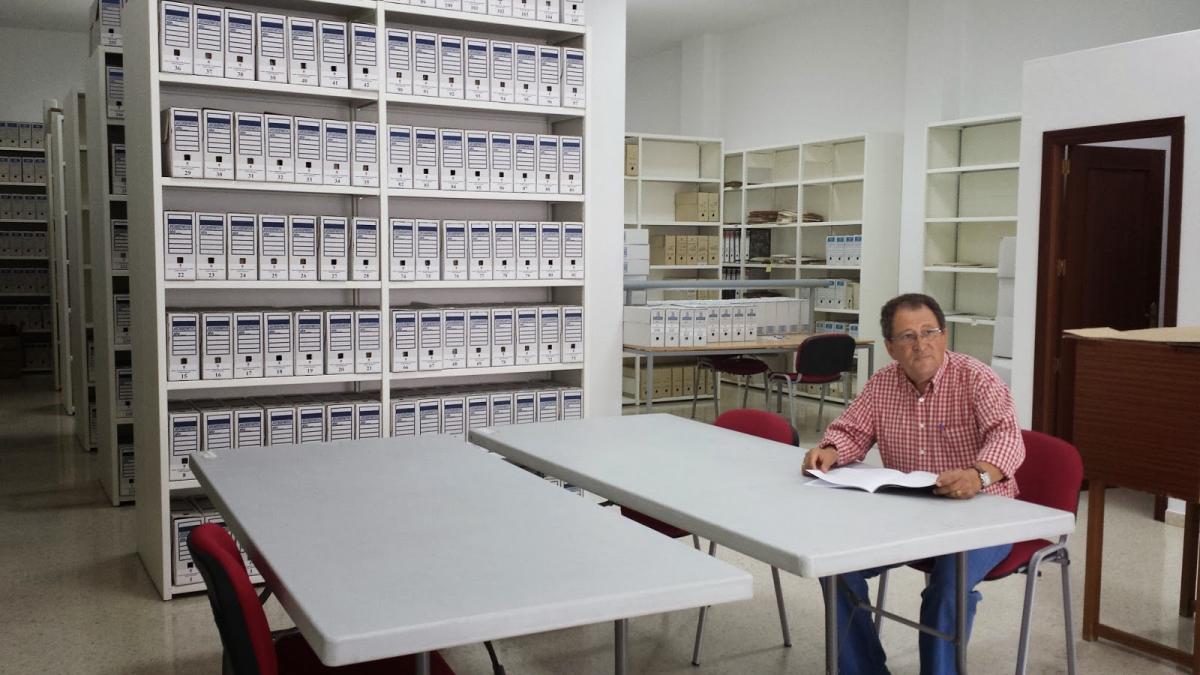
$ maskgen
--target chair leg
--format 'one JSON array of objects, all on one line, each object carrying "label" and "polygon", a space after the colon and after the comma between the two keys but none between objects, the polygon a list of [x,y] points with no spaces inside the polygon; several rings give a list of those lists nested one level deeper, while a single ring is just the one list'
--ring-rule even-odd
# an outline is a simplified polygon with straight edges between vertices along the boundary
[{"label": "chair leg", "polygon": [[699,362],[695,362],[693,370],[693,396],[691,408],[691,419],[695,419],[697,410],[697,405],[699,389],[698,384]]},{"label": "chair leg", "polygon": [[789,378],[787,383],[788,389],[789,417],[793,429],[797,428],[796,425],[796,411],[795,382]]},{"label": "chair leg", "polygon": [[491,641],[485,641],[484,645],[488,654],[493,670],[493,675],[505,675],[506,673],[505,669],[499,661],[493,645]]},{"label": "chair leg", "polygon": [[777,603],[784,646],[791,647],[792,645],[782,590],[779,571],[775,566],[771,568]]},{"label": "chair leg", "polygon": [[[877,593],[876,608],[882,611],[884,607],[888,582],[889,571],[884,569],[878,577],[879,581]],[[883,619],[882,614],[876,613],[874,619],[875,627],[877,635],[881,635],[881,631],[883,623]]]},{"label": "chair leg", "polygon": [[742,402],[741,407],[746,408],[748,404],[748,397],[750,386],[750,375],[747,375],[742,378]]},{"label": "chair leg", "polygon": [[823,384],[821,390],[819,401],[818,416],[817,424],[815,430],[820,432],[823,420],[823,407],[829,391],[829,387],[828,384]]},{"label": "chair leg", "polygon": [[720,384],[722,377],[722,373],[718,370],[714,368],[711,371],[715,383],[713,400],[714,404],[714,419],[720,415],[720,408],[721,388]]},{"label": "chair leg", "polygon": [[1024,675],[1026,670],[1033,602],[1035,595],[1039,561],[1031,561],[1026,573],[1027,577],[1019,638],[1018,650],[1015,671],[1016,675]]},{"label": "chair leg", "polygon": [[769,377],[768,373],[764,372],[763,374],[764,382],[764,405],[763,409],[769,411]]},{"label": "chair leg", "polygon": [[692,533],[693,544],[696,550],[700,550],[700,541],[698,535]]},{"label": "chair leg", "polygon": [[1076,654],[1073,630],[1069,570],[1070,561],[1068,551],[1064,548],[1060,553],[1059,561],[1062,580],[1063,606],[1068,670],[1068,675],[1076,675]]},{"label": "chair leg", "polygon": [[774,380],[775,387],[776,413],[781,415],[782,409],[782,381],[778,379]]}]

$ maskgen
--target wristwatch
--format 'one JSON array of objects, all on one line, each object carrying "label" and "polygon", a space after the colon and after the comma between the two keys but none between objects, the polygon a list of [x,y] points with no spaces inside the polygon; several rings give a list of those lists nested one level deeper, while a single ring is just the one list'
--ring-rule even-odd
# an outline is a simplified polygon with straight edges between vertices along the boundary
[{"label": "wristwatch", "polygon": [[981,490],[986,488],[993,483],[990,475],[987,471],[976,469],[978,473],[980,479],[981,485]]}]

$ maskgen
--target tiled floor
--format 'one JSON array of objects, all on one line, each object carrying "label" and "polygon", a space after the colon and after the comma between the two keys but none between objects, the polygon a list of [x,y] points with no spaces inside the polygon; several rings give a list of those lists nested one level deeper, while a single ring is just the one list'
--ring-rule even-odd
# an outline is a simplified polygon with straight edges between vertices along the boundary
[{"label": "tiled floor", "polygon": [[[95,458],[75,446],[69,417],[62,416],[43,380],[7,384],[0,394],[0,673],[90,673],[147,675],[220,672],[220,646],[206,599],[199,595],[162,603],[155,593],[135,553],[133,507],[108,507],[95,479]],[[631,664],[637,673],[819,673],[823,660],[821,600],[815,582],[784,576],[794,642],[792,649],[782,649],[768,567],[724,549],[721,558],[755,574],[755,599],[714,609],[707,624],[703,666],[697,670],[688,664],[695,625],[695,611],[639,618],[631,622]],[[1182,532],[1149,519],[1150,497],[1114,490],[1109,501],[1104,605],[1107,622],[1190,649],[1192,622],[1175,617]],[[612,632],[608,624],[501,641],[496,647],[511,674],[611,673]],[[971,646],[972,673],[1012,672],[1024,577],[986,584]],[[1058,569],[1046,571],[1036,605],[1030,673],[1064,673]],[[1078,642],[1080,673],[1170,673],[1179,669],[1109,644]],[[917,673],[915,632],[898,625],[887,625],[883,637],[894,673]],[[889,595],[892,608],[910,614],[916,611],[920,574],[905,570],[895,574]],[[490,673],[482,646],[447,649],[446,657],[459,673]],[[1071,543],[1075,617],[1081,617],[1085,509],[1081,509],[1080,530]],[[803,443],[815,442],[813,407],[801,421]],[[273,601],[268,608],[275,628],[288,625],[283,613]],[[836,527],[830,514],[796,514],[796,518],[826,517]],[[687,406],[677,405],[661,409],[686,414]],[[732,387],[726,389],[727,404],[734,404]],[[752,394],[751,405],[761,405],[761,399]]]}]

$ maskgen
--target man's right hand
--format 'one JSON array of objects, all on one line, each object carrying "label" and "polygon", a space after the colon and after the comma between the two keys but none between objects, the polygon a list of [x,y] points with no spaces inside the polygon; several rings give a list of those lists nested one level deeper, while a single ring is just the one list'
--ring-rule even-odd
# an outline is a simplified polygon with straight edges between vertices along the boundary
[{"label": "man's right hand", "polygon": [[832,448],[825,447],[821,448],[814,448],[808,451],[804,459],[803,466],[804,470],[815,469],[822,471],[828,471],[834,468],[837,462],[838,457],[836,449]]}]

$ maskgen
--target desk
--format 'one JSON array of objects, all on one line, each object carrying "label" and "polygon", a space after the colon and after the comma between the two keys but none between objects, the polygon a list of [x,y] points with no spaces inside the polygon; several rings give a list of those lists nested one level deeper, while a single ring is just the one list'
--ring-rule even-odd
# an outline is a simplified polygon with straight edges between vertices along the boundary
[{"label": "desk", "polygon": [[[926,496],[876,494],[808,486],[811,480],[801,476],[803,449],[669,415],[655,414],[488,428],[471,432],[471,441],[529,467],[560,477],[606,498],[800,576],[819,579],[868,568],[1038,538],[1054,539],[1075,530],[1074,514],[1019,501],[985,495],[962,501]],[[836,673],[836,626],[833,603],[826,601],[826,668]],[[837,514],[836,526],[812,514]],[[960,673],[965,673],[965,647],[960,646]]]},{"label": "desk", "polygon": [[[764,355],[793,353],[810,334],[791,334],[777,337],[762,337],[754,341],[745,342],[717,343],[699,346],[671,347],[651,347],[625,344],[622,349],[626,355],[642,357],[646,358],[646,377],[648,382],[653,382],[654,362],[656,356],[712,356],[745,354],[749,355],[760,354]],[[856,339],[856,349],[866,349],[868,361],[867,377],[874,373],[874,340]],[[653,408],[653,396],[646,398],[646,406],[648,410]],[[639,381],[636,387],[636,400],[640,399],[642,386]],[[713,395],[719,396],[719,378]]]},{"label": "desk", "polygon": [[461,441],[436,436],[408,440],[386,439],[202,453],[193,457],[193,471],[240,541],[256,557],[271,589],[323,663],[337,666],[606,621],[616,621],[616,673],[624,673],[627,618],[751,598],[752,578],[746,573],[601,510],[574,495]]}]

